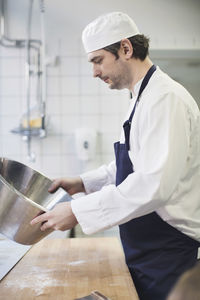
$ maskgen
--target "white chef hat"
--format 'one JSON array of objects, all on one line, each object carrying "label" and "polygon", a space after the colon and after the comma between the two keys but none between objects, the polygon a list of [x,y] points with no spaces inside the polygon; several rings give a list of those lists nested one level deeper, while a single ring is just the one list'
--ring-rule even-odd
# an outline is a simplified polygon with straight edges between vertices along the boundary
[{"label": "white chef hat", "polygon": [[87,25],[83,31],[82,35],[82,39],[83,43],[86,53],[101,49],[107,46],[120,41],[125,38],[128,38],[135,35],[140,34],[139,30],[134,22],[127,14],[120,12],[113,12],[101,16],[96,19]]}]

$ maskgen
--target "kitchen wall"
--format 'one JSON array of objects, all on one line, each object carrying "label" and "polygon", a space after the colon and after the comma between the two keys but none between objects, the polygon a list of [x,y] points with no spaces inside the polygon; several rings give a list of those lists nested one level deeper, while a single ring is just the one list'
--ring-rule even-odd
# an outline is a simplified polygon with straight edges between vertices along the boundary
[{"label": "kitchen wall", "polygon": [[[105,84],[91,77],[92,71],[83,50],[81,42],[81,31],[86,24],[100,14],[108,11],[119,10],[129,13],[135,20],[142,32],[151,37],[151,47],[154,60],[177,80],[185,84],[192,94],[197,98],[200,93],[200,61],[199,57],[200,45],[200,20],[199,16],[200,10],[200,2],[196,0],[175,0],[111,1],[67,1],[61,0],[57,1],[49,0],[46,2],[46,29],[47,53],[50,63],[47,67],[47,137],[43,139],[33,138],[32,143],[32,149],[36,155],[36,160],[33,164],[27,160],[27,146],[21,137],[10,132],[13,128],[18,127],[22,115],[26,110],[25,83],[25,49],[15,49],[0,47],[0,155],[23,162],[42,172],[52,178],[69,175],[75,175],[85,170],[93,168],[103,163],[107,163],[113,159],[113,142],[118,138],[122,122],[130,100],[128,91],[110,91]],[[26,37],[27,1],[23,0],[7,0],[7,35],[13,39]],[[94,161],[82,162],[78,159],[75,147],[74,131],[83,127],[95,128],[98,133],[98,139],[96,155]],[[40,23],[38,19],[38,5],[35,0],[34,7],[32,37],[40,38]],[[176,50],[182,53],[185,49],[189,50],[186,56],[176,55],[175,59],[168,54]],[[34,103],[35,92],[33,88],[32,97]],[[165,57],[159,55],[167,50]],[[195,50],[197,54],[197,58],[192,57]]]}]

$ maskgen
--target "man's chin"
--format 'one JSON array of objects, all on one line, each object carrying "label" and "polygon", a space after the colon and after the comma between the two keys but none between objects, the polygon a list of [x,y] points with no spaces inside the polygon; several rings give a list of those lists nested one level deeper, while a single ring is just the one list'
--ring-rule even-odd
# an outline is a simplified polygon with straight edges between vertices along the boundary
[{"label": "man's chin", "polygon": [[119,90],[126,88],[124,87],[119,84],[115,83],[110,80],[107,82],[106,82],[109,88],[109,89],[113,89],[114,91],[114,89]]},{"label": "man's chin", "polygon": [[110,89],[117,89],[116,85],[112,82],[109,82],[108,85]]},{"label": "man's chin", "polygon": [[120,90],[125,88],[123,87],[117,86],[112,84],[109,84],[109,88],[115,90],[113,89]]}]

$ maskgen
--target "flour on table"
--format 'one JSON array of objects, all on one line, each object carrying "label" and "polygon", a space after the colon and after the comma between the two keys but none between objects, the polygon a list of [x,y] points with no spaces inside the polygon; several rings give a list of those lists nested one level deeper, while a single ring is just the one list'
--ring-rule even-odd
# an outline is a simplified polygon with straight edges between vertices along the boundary
[{"label": "flour on table", "polygon": [[6,287],[10,288],[14,288],[22,290],[26,288],[33,289],[36,295],[37,296],[41,295],[45,293],[45,288],[50,287],[54,287],[63,286],[61,287],[67,286],[67,282],[62,281],[64,280],[59,280],[54,278],[54,274],[53,272],[57,270],[55,269],[48,269],[44,270],[43,268],[38,267],[34,267],[32,268],[32,272],[29,276],[23,275],[25,276],[20,276],[20,280],[17,278],[13,280],[13,279],[6,283]]},{"label": "flour on table", "polygon": [[72,266],[79,265],[85,263],[85,260],[79,260],[77,261],[72,261],[68,263],[67,264],[67,265]]}]

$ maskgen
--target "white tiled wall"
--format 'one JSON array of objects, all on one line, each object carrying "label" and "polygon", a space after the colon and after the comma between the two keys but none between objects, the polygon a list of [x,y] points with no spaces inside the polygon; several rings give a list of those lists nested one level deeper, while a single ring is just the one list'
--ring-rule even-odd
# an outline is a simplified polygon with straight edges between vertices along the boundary
[{"label": "white tiled wall", "polygon": [[[86,58],[80,51],[80,55],[74,54],[64,55],[58,54],[57,65],[47,67],[47,99],[46,103],[47,137],[43,139],[35,138],[32,139],[32,149],[36,155],[36,163],[30,163],[27,159],[27,146],[20,136],[10,133],[11,130],[19,125],[20,118],[26,110],[25,71],[24,73],[25,53],[23,49],[13,49],[0,47],[0,155],[23,162],[42,172],[51,178],[68,175],[72,176],[78,174],[84,170],[96,167],[102,163],[107,163],[113,159],[113,142],[119,137],[120,126],[129,103],[129,96],[128,92],[122,92],[110,91],[106,85],[99,80],[92,78],[92,72],[91,67]],[[74,135],[75,129],[80,127],[91,127],[96,129],[98,133],[98,139],[96,155],[94,161],[84,163],[79,160],[76,154]],[[32,105],[36,104],[34,88],[31,88]],[[80,45],[80,41],[76,42]],[[34,78],[32,82],[34,85]]]}]

